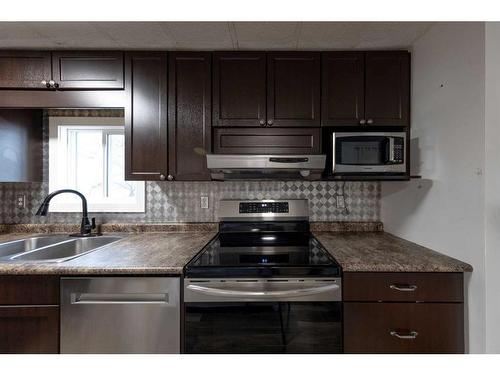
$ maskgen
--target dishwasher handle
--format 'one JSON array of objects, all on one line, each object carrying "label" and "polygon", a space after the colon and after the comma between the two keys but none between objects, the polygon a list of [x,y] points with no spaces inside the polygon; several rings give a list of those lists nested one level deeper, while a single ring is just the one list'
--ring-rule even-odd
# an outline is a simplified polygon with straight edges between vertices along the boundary
[{"label": "dishwasher handle", "polygon": [[169,304],[169,297],[168,293],[82,293],[72,292],[70,295],[70,303],[73,305],[77,304],[84,305],[82,304],[91,305],[116,304]]}]

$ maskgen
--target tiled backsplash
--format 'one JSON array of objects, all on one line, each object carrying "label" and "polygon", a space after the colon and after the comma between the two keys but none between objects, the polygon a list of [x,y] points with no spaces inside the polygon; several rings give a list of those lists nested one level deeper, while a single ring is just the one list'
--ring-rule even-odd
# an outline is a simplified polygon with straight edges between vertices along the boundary
[{"label": "tiled backsplash", "polygon": [[[266,181],[260,182],[231,182],[146,182],[146,213],[96,213],[92,215],[101,223],[112,222],[216,222],[217,216],[218,200],[223,199],[305,198],[309,200],[311,220],[316,221],[378,221],[380,217],[380,184],[375,182],[297,182]],[[52,213],[45,217],[35,217],[35,213],[48,191],[48,183],[2,183],[0,187],[0,223],[6,224],[19,223],[76,223],[82,216],[77,213]],[[15,197],[20,194],[24,194],[26,198],[26,206],[23,210],[16,207]],[[343,193],[345,197],[347,209],[336,208],[336,196]],[[209,196],[209,209],[200,209],[200,196]]]},{"label": "tiled backsplash", "polygon": [[[376,182],[284,182],[280,181],[246,182],[150,182],[146,183],[146,213],[92,213],[100,223],[133,222],[216,222],[219,199],[305,198],[309,200],[311,220],[316,221],[380,221],[380,184]],[[0,224],[29,223],[78,223],[81,217],[79,213],[52,213],[45,217],[35,217],[35,213],[44,198],[48,193],[48,182],[42,183],[0,183]],[[45,117],[49,116],[122,116],[121,110],[71,110],[49,110]],[[44,130],[44,176],[48,176],[48,137],[45,123]],[[16,197],[20,194],[25,194],[26,204],[24,210],[16,207]],[[346,209],[336,207],[336,197],[339,193],[345,195]],[[209,209],[201,209],[200,204],[200,196],[209,196]]]}]

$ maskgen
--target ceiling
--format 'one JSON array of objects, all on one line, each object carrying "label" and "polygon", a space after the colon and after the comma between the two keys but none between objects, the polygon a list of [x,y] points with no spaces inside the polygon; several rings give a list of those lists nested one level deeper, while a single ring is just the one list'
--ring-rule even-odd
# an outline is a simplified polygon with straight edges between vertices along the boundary
[{"label": "ceiling", "polygon": [[295,50],[322,49],[326,50],[353,49],[407,48],[430,28],[433,23],[427,22],[0,22],[0,49],[16,48],[39,49],[143,49],[190,50]]}]

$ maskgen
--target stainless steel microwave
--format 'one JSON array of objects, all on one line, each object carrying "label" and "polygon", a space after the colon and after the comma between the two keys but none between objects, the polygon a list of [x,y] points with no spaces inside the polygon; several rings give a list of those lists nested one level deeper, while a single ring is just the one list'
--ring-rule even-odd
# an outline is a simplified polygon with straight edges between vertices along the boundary
[{"label": "stainless steel microwave", "polygon": [[406,173],[406,132],[333,132],[331,137],[332,141],[332,153],[331,157],[333,174],[372,174],[376,175],[393,174],[402,174]]}]

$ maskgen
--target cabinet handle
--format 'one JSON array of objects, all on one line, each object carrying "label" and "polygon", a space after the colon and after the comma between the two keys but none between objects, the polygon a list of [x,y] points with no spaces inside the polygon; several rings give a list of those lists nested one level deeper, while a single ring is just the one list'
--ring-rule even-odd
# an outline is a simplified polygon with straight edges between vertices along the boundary
[{"label": "cabinet handle", "polygon": [[359,122],[360,125],[362,125],[366,124],[366,120],[365,119],[361,119]]},{"label": "cabinet handle", "polygon": [[417,331],[413,331],[402,333],[400,333],[396,331],[390,331],[390,335],[394,337],[396,337],[400,339],[411,340],[416,339],[418,333]]},{"label": "cabinet handle", "polygon": [[173,181],[174,180],[174,176],[169,174],[167,177],[168,182],[169,181]]},{"label": "cabinet handle", "polygon": [[410,285],[406,284],[407,285],[399,284],[391,284],[390,287],[390,289],[406,292],[412,292],[416,290],[418,286],[414,285]]},{"label": "cabinet handle", "polygon": [[261,126],[265,125],[265,121],[266,120],[262,119],[259,121],[260,125],[263,125]]},{"label": "cabinet handle", "polygon": [[55,86],[55,81],[53,80],[49,80],[48,83],[51,88],[54,88]]},{"label": "cabinet handle", "polygon": [[271,126],[273,125],[273,120],[271,119],[270,118],[267,122],[268,125]]},{"label": "cabinet handle", "polygon": [[53,87],[57,89],[58,87],[59,89],[59,83],[55,82],[57,83],[54,83]]},{"label": "cabinet handle", "polygon": [[41,83],[42,85],[48,88],[50,88],[50,84],[45,80],[42,80]]},{"label": "cabinet handle", "polygon": [[164,181],[166,179],[165,175],[161,174],[160,173],[159,179],[160,177],[160,180]]},{"label": "cabinet handle", "polygon": [[368,119],[367,122],[367,124],[373,124],[374,120],[373,122],[373,119]]}]

